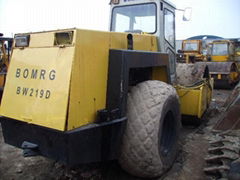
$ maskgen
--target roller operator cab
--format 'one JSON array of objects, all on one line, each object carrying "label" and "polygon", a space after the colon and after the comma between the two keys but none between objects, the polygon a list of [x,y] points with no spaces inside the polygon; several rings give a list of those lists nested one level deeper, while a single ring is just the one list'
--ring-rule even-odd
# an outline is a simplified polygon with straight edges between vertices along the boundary
[{"label": "roller operator cab", "polygon": [[169,53],[170,65],[170,70],[172,81],[175,77],[176,69],[175,43],[175,6],[170,2],[166,0],[162,1],[158,0],[112,0],[111,3],[111,16],[110,31],[119,32],[132,33],[145,34],[149,34],[153,35],[157,37],[158,47],[158,52]]},{"label": "roller operator cab", "polygon": [[[95,31],[78,29],[70,29],[33,33],[19,34],[15,35],[11,61],[1,104],[1,122],[5,142],[23,149],[25,157],[38,154],[72,165],[118,159],[123,169],[136,176],[145,177],[156,177],[161,175],[170,168],[176,157],[178,150],[178,141],[181,124],[181,116],[180,112],[195,116],[200,118],[206,109],[210,98],[209,82],[205,79],[207,72],[204,67],[192,65],[186,70],[182,71],[187,77],[176,75],[175,51],[175,39],[174,6],[167,1],[153,0],[127,0],[121,1],[113,0],[111,4],[111,15],[110,32]],[[191,74],[190,70],[195,72],[194,78],[189,78]],[[170,84],[175,81],[175,88]],[[182,85],[188,83],[188,88]],[[204,71],[205,76],[201,76]]]}]

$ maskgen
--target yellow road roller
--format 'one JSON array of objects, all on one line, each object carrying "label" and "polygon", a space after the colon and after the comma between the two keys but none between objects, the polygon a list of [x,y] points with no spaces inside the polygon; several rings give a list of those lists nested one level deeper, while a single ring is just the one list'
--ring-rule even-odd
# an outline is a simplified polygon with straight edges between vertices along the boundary
[{"label": "yellow road roller", "polygon": [[150,178],[160,176],[171,167],[178,154],[178,140],[180,136],[181,122],[181,114],[201,118],[208,106],[211,99],[212,85],[206,65],[190,64],[181,65],[176,67],[175,42],[175,6],[165,0],[111,0],[111,11],[110,32],[75,29],[69,29],[31,33],[15,34],[13,52],[1,103],[1,121],[4,139],[6,143],[22,148],[25,156],[40,155],[73,165],[118,159],[122,168],[135,176]]},{"label": "yellow road roller", "polygon": [[240,77],[240,41],[237,39],[231,39],[229,40],[217,40],[212,42],[211,45],[211,52],[210,54],[211,60],[212,61],[207,63],[211,75],[214,79],[214,87],[217,88],[231,88],[239,81]]}]

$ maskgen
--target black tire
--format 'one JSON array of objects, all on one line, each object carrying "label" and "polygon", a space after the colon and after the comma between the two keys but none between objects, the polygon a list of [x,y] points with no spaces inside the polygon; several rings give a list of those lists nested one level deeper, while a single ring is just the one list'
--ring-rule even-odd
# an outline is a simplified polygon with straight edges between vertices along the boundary
[{"label": "black tire", "polygon": [[124,134],[119,161],[122,168],[134,176],[150,178],[161,176],[165,171],[171,167],[176,157],[178,150],[178,141],[181,125],[181,120],[178,97],[176,91],[172,86],[160,81],[145,81],[132,88],[128,96],[127,117],[128,117],[127,126]]}]

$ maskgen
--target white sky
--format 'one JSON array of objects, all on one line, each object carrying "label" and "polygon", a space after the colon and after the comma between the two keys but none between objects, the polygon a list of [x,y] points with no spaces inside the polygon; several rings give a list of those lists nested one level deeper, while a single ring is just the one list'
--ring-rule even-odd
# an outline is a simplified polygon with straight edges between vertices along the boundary
[{"label": "white sky", "polygon": [[[108,31],[109,11],[109,0],[32,0],[0,0],[0,32],[4,33],[7,36],[11,36],[15,33],[38,31],[67,28],[74,27],[88,29],[103,30]],[[227,38],[240,38],[240,0],[170,0],[179,8],[192,7],[193,11],[191,21],[187,22],[182,21],[182,12],[176,12],[176,31],[177,39],[184,39],[196,35],[208,34],[221,36]]]},{"label": "white sky", "polygon": [[176,17],[177,39],[184,39],[191,36],[198,35],[215,35],[220,36],[226,38],[240,38],[240,0],[170,0],[179,8],[192,7],[192,17],[191,21],[187,22],[181,21],[181,13],[176,11]]}]

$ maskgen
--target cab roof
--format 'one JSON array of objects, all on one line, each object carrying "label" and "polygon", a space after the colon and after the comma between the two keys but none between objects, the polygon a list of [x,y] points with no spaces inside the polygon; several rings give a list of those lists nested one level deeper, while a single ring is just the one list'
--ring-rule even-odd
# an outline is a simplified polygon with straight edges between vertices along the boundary
[{"label": "cab roof", "polygon": [[162,1],[162,2],[166,3],[176,9],[176,7],[173,3],[168,0],[110,0],[110,4],[114,5],[118,5],[131,4],[145,3],[152,2]]}]

